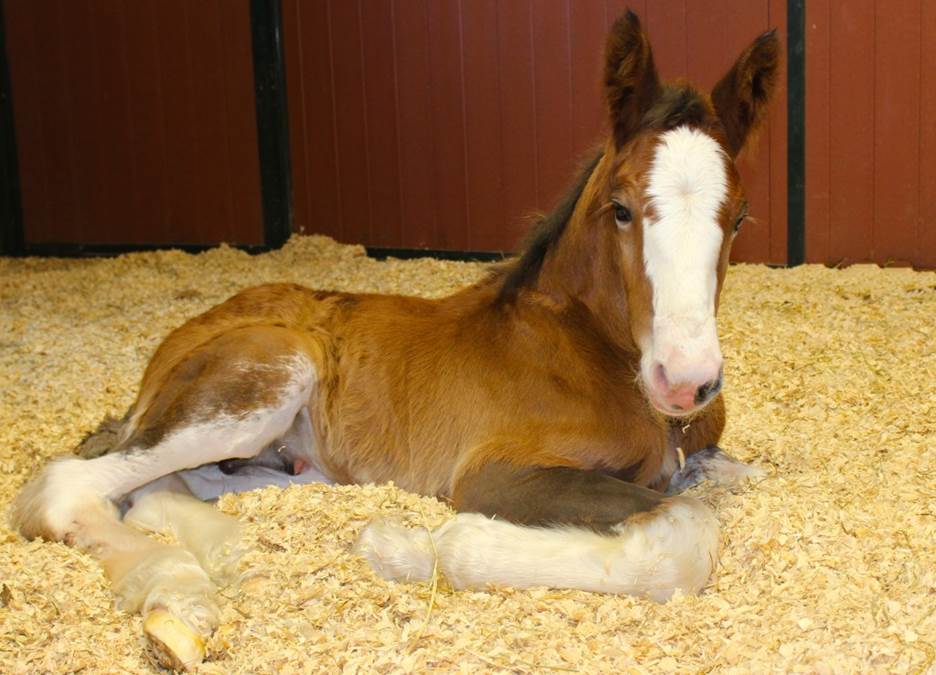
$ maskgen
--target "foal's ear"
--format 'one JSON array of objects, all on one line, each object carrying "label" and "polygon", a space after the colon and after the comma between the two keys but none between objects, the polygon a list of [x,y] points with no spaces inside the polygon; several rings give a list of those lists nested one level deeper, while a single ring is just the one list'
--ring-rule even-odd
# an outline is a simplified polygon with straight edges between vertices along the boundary
[{"label": "foal's ear", "polygon": [[660,95],[660,85],[649,42],[641,28],[639,18],[629,10],[612,25],[607,41],[605,59],[605,90],[616,146],[622,146],[639,127],[643,116]]},{"label": "foal's ear", "polygon": [[726,133],[729,152],[734,158],[740,152],[749,136],[761,123],[766,116],[769,101],[775,87],[780,56],[780,45],[775,29],[761,34],[741,55],[730,71],[716,85],[711,93],[712,102]]}]

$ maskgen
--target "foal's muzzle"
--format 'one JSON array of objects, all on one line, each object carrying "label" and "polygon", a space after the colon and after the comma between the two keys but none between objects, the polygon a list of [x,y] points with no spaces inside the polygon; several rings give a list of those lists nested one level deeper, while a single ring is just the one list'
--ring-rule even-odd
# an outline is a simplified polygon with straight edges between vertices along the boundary
[{"label": "foal's muzzle", "polygon": [[723,371],[717,364],[714,372],[718,374],[713,378],[706,380],[701,384],[696,381],[685,381],[674,383],[663,364],[657,363],[654,367],[652,373],[652,382],[648,393],[652,404],[661,412],[668,415],[679,416],[691,413],[703,407],[719,394],[721,390],[723,381]]}]

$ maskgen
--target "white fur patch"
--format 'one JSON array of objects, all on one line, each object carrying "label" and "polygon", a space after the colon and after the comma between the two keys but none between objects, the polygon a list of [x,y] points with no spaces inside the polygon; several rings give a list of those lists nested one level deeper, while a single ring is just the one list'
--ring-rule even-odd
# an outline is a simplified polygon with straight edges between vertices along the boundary
[{"label": "white fur patch", "polygon": [[439,571],[457,588],[482,588],[490,584],[523,588],[542,586],[645,596],[660,602],[668,600],[677,589],[694,594],[703,588],[717,560],[719,538],[717,518],[701,501],[686,497],[673,497],[653,516],[639,516],[617,527],[614,535],[600,535],[589,530],[571,527],[533,528],[487,518],[479,514],[462,513],[430,534],[422,529],[409,529],[383,521],[372,522],[361,533],[356,548],[384,578],[421,581],[431,574],[436,554]]},{"label": "white fur patch", "polygon": [[175,431],[152,448],[117,452],[89,460],[69,458],[49,463],[34,483],[26,487],[16,504],[29,505],[30,514],[25,513],[24,508],[15,507],[23,533],[49,534],[60,540],[70,529],[76,513],[83,505],[103,499],[118,501],[139,487],[173,473],[226,459],[251,457],[289,430],[301,408],[307,404],[316,381],[314,366],[304,357],[296,357],[287,364],[292,375],[283,389],[277,405],[271,408],[245,411],[239,416],[220,416]]},{"label": "white fur patch", "polygon": [[99,459],[110,459],[126,473],[135,473],[122,480],[112,479],[113,484],[106,495],[112,499],[118,499],[127,493],[127,484],[138,480],[145,472],[156,478],[184,469],[189,469],[231,458],[249,458],[289,430],[300,411],[307,404],[316,380],[313,365],[305,357],[296,357],[287,365],[292,375],[283,388],[277,405],[268,409],[248,410],[237,416],[220,416],[180,429],[150,449],[105,456]]},{"label": "white fur patch", "polygon": [[202,500],[213,500],[225,493],[238,493],[271,486],[285,488],[293,484],[333,483],[320,469],[318,447],[313,431],[308,408],[304,406],[297,415],[289,431],[274,442],[272,446],[282,446],[295,458],[304,460],[305,469],[295,476],[263,465],[250,465],[240,468],[233,474],[225,474],[217,464],[210,464],[175,473],[192,494]]},{"label": "white fur patch", "polygon": [[643,252],[645,270],[653,289],[653,327],[649,345],[641,345],[645,363],[644,374],[649,382],[650,369],[655,361],[664,364],[672,381],[706,381],[708,374],[692,372],[695,365],[721,359],[714,318],[718,260],[723,236],[717,217],[727,195],[726,157],[720,145],[706,133],[684,126],[662,134],[650,170],[647,191],[656,214],[644,227]]}]

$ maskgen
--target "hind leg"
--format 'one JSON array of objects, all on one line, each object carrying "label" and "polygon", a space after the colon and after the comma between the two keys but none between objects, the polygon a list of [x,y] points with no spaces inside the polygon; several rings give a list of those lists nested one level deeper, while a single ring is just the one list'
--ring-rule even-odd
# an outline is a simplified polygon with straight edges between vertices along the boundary
[{"label": "hind leg", "polygon": [[[194,554],[185,549],[158,543],[121,522],[114,503],[138,488],[177,471],[227,459],[253,456],[290,429],[299,411],[308,404],[315,382],[315,368],[307,353],[297,348],[298,338],[283,329],[257,328],[232,331],[189,355],[148,398],[145,411],[135,409],[131,429],[121,449],[91,460],[72,458],[50,462],[36,480],[26,486],[13,505],[13,524],[26,536],[63,541],[99,557],[124,607],[160,618],[158,635],[150,631],[157,645],[168,648],[167,664],[184,665],[203,656],[203,639],[216,627],[218,614],[214,599],[214,585]],[[183,507],[195,529],[200,520]],[[198,539],[196,528],[190,538]]]},{"label": "hind leg", "polygon": [[237,519],[220,511],[211,504],[204,502],[183,489],[174,490],[148,490],[142,494],[134,493],[133,504],[124,517],[124,522],[140,530],[151,532],[169,532],[182,547],[192,553],[213,582],[219,585],[227,585],[236,575],[238,562],[244,550],[240,547],[240,524]]},{"label": "hind leg", "polygon": [[[234,578],[243,549],[239,546],[240,522],[193,496],[176,474],[171,474],[134,492],[128,501],[131,505],[124,518],[124,523],[148,532],[169,532],[180,543],[181,549],[166,546],[141,535],[141,556],[116,555],[114,559],[120,568],[112,566],[107,573],[127,610],[140,609],[144,615],[144,632],[163,664],[173,669],[185,669],[201,661],[205,654],[204,638],[211,634],[218,622],[214,584],[225,585]],[[198,567],[192,565],[193,555]]]}]

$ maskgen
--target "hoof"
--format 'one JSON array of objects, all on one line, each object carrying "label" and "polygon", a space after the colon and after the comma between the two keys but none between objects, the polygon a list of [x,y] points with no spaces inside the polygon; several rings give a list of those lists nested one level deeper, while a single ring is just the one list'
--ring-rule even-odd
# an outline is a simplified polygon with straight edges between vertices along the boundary
[{"label": "hoof", "polygon": [[144,631],[160,665],[175,671],[188,671],[202,662],[205,656],[205,640],[178,618],[166,610],[159,608],[149,612],[144,622]]}]

